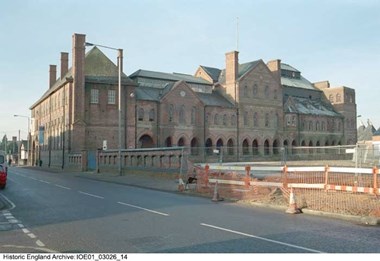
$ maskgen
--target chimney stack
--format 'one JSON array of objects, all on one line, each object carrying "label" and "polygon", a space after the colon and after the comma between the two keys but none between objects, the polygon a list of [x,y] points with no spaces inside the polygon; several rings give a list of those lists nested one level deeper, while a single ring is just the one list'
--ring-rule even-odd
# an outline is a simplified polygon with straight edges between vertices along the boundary
[{"label": "chimney stack", "polygon": [[226,58],[226,84],[231,84],[235,83],[235,82],[238,77],[238,66],[239,68],[238,56],[239,52],[237,51],[233,51],[225,54]]},{"label": "chimney stack", "polygon": [[281,60],[279,59],[275,59],[277,60],[272,60],[267,63],[267,66],[271,72],[275,75],[276,79],[278,79],[280,82],[281,84]]},{"label": "chimney stack", "polygon": [[55,84],[56,80],[57,73],[56,66],[57,65],[50,65],[49,68],[49,88],[50,88]]},{"label": "chimney stack", "polygon": [[61,70],[60,74],[60,78],[63,79],[63,78],[68,71],[68,55],[70,55],[66,52],[61,52],[61,63],[60,70]]}]

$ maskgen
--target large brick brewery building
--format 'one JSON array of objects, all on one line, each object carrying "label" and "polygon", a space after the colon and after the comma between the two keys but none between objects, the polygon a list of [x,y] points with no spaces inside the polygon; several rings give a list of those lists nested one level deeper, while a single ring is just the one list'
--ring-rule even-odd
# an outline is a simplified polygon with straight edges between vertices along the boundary
[{"label": "large brick brewery building", "polygon": [[[278,60],[266,62],[259,60],[240,64],[237,50],[226,54],[225,68],[198,67],[194,75],[139,70],[128,76],[123,74],[121,80],[121,118],[122,148],[141,148],[186,146],[193,157],[201,159],[216,148],[222,147],[226,159],[235,160],[248,160],[254,157],[269,158],[277,155],[282,148],[287,148],[290,154],[295,147],[355,144],[357,138],[356,117],[355,90],[344,86],[331,88],[328,81],[313,83],[304,78],[299,70]],[[72,65],[69,69],[68,53],[61,53],[60,75],[57,79],[57,67],[50,64],[50,85],[46,92],[31,106],[32,120],[32,157],[33,163],[40,159],[46,164],[63,166],[67,155],[84,151],[94,151],[102,147],[105,140],[109,149],[118,149],[118,67],[96,47],[92,47],[86,54],[86,36],[81,34],[73,34]]]}]

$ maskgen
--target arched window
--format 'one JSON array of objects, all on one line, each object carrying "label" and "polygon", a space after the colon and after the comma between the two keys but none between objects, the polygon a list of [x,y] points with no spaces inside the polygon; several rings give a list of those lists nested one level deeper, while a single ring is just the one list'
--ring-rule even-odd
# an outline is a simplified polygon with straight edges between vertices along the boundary
[{"label": "arched window", "polygon": [[265,113],[265,127],[270,127],[269,120],[269,113]]},{"label": "arched window", "polygon": [[174,119],[174,106],[175,105],[171,104],[170,103],[168,113],[169,119],[168,117],[169,122],[172,122]]},{"label": "arched window", "polygon": [[258,88],[257,84],[254,84],[253,87],[253,95],[254,97],[257,96],[258,92]]},{"label": "arched window", "polygon": [[248,126],[248,111],[244,111],[243,121],[244,125],[244,126]]},{"label": "arched window", "polygon": [[223,116],[223,125],[226,126],[227,124],[227,116],[225,113]]},{"label": "arched window", "polygon": [[195,106],[193,108],[192,106],[191,117],[191,124],[196,124],[196,114],[197,110]]},{"label": "arched window", "polygon": [[269,98],[269,87],[267,86],[265,86],[264,92],[265,98]]},{"label": "arched window", "polygon": [[244,93],[243,91],[244,97],[249,97],[248,86],[244,86]]},{"label": "arched window", "polygon": [[214,125],[218,125],[219,123],[219,115],[216,113],[214,116]]},{"label": "arched window", "polygon": [[154,121],[155,119],[155,110],[153,109],[152,108],[149,112],[149,121]]},{"label": "arched window", "polygon": [[206,151],[206,153],[207,155],[211,155],[213,153],[212,146],[213,146],[212,141],[210,138],[208,138],[205,143]]},{"label": "arched window", "polygon": [[193,138],[191,141],[191,155],[198,155],[199,153],[199,148],[197,147],[199,147],[197,138]]},{"label": "arched window", "polygon": [[231,126],[236,126],[236,116],[234,113],[231,117]]},{"label": "arched window", "polygon": [[330,94],[329,97],[329,101],[332,103],[334,103],[334,98],[332,94]]},{"label": "arched window", "polygon": [[252,145],[253,155],[257,155],[259,154],[258,141],[255,139],[252,143]]},{"label": "arched window", "polygon": [[336,96],[336,102],[341,102],[341,94],[337,93]]},{"label": "arched window", "polygon": [[143,121],[144,117],[144,109],[143,108],[139,108],[138,113],[138,121]]},{"label": "arched window", "polygon": [[179,123],[183,124],[187,123],[185,121],[185,107],[183,104],[180,108],[179,115]]},{"label": "arched window", "polygon": [[258,127],[259,125],[258,113],[256,112],[254,112],[253,119],[253,123],[254,127]]}]

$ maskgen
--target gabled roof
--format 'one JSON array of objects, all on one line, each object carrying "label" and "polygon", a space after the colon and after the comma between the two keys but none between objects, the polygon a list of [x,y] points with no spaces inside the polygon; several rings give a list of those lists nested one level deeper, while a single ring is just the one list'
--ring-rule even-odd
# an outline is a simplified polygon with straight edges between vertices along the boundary
[{"label": "gabled roof", "polygon": [[[239,64],[238,69],[238,75],[237,80],[238,80],[242,77],[249,71],[253,68],[260,62],[262,62],[261,58],[260,60],[250,62],[242,64]],[[227,70],[223,69],[220,75],[219,79],[219,83],[225,83],[225,77],[226,71]]]},{"label": "gabled roof", "polygon": [[330,105],[321,101],[322,100],[313,100],[305,98],[297,97],[293,97],[291,96],[285,101],[284,108],[285,113],[293,113],[313,115],[327,116],[338,117],[342,117],[342,115],[335,111],[335,109]]},{"label": "gabled roof", "polygon": [[217,82],[219,80],[219,76],[220,76],[222,70],[221,70],[217,68],[210,67],[204,66],[200,66],[211,78],[214,82]]},{"label": "gabled roof", "polygon": [[[95,45],[90,51],[86,53],[85,58],[85,69],[84,67],[86,81],[102,83],[111,83],[113,84],[118,82],[118,67],[100,50]],[[63,79],[59,78],[57,80],[52,87],[47,90],[38,101],[33,104],[29,109],[32,109],[51,94],[58,90],[67,80],[67,79],[73,77],[72,66],[64,76]],[[122,74],[122,84],[136,84],[123,73]]]}]

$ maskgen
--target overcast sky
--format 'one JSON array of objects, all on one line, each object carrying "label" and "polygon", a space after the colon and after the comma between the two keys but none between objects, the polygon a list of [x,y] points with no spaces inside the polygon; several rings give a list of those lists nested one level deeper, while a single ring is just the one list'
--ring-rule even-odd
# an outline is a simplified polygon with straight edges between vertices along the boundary
[{"label": "overcast sky", "polygon": [[[124,73],[129,75],[139,69],[194,74],[199,65],[221,68],[225,68],[225,53],[238,48],[240,63],[262,59],[266,62],[273,59],[280,59],[298,69],[306,79],[312,82],[328,80],[332,86],[346,86],[355,89],[358,114],[365,124],[369,118],[376,128],[380,127],[379,101],[380,97],[379,79],[380,73],[380,1],[374,0],[286,0],[154,0],[106,0],[0,0],[0,89],[1,93],[0,114],[0,136],[18,136],[19,130],[22,138],[26,139],[28,126],[28,117],[13,117],[14,114],[30,117],[30,106],[39,99],[48,88],[49,64],[56,64],[59,73],[60,52],[69,52],[69,62],[71,67],[72,34],[77,33],[86,34],[86,41],[124,49]],[[117,52],[103,49],[106,54],[116,63]]]}]

